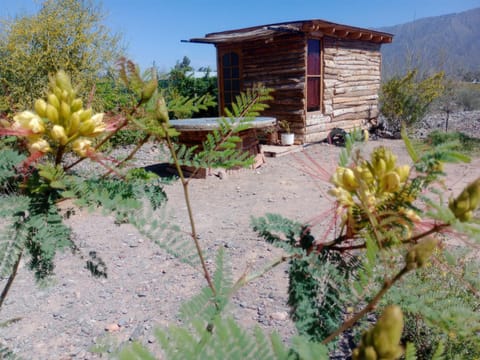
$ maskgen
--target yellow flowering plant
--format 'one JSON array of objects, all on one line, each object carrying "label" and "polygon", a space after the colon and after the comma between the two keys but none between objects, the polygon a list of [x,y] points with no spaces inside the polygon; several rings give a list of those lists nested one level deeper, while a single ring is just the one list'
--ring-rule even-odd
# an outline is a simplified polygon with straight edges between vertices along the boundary
[{"label": "yellow flowering plant", "polygon": [[76,97],[76,92],[72,85],[69,76],[61,69],[50,78],[48,94],[45,99],[36,99],[34,106],[34,111],[24,111],[14,115],[9,134],[15,134],[26,139],[27,146],[31,154],[38,152],[44,154],[51,153],[55,155],[55,164],[59,165],[65,152],[72,151],[82,157],[86,157],[94,151],[91,138],[101,135],[108,129],[104,121],[104,113],[94,114],[92,108],[85,108],[82,99]]},{"label": "yellow flowering plant", "polygon": [[[101,154],[101,146],[116,132],[127,125],[132,117],[146,113],[144,108],[156,94],[156,77],[147,82],[138,77],[138,85],[142,93],[132,95],[137,104],[127,115],[122,113],[113,121],[106,123],[104,113],[96,113],[79,98],[68,74],[62,70],[49,77],[48,92],[46,96],[35,101],[33,109],[16,113],[11,120],[0,119],[0,136],[16,137],[19,141],[12,147],[3,144],[0,148],[0,218],[5,219],[5,231],[0,232],[0,275],[8,279],[0,297],[0,309],[15,278],[22,257],[30,257],[28,264],[40,281],[53,273],[55,251],[66,247],[77,248],[73,242],[69,227],[64,224],[64,215],[58,205],[62,200],[73,199],[78,206],[101,207],[115,215],[120,222],[124,220],[149,200],[153,208],[158,207],[165,199],[161,181],[152,174],[147,174],[138,169],[131,171],[119,167],[133,157],[134,151],[121,162],[110,161]],[[93,173],[82,175],[70,170],[83,159],[91,159],[107,169],[105,174]],[[106,271],[96,263],[98,258],[87,260],[87,266],[95,276],[106,276]]]}]

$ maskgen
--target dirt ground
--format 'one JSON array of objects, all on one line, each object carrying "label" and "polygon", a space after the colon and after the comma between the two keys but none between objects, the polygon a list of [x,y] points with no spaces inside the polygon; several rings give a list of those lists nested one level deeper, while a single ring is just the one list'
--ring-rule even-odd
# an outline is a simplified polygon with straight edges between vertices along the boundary
[{"label": "dirt ground", "polygon": [[[128,224],[116,225],[111,217],[79,211],[69,221],[74,233],[76,243],[84,255],[93,250],[106,261],[108,269],[108,279],[95,279],[90,276],[83,259],[68,252],[59,254],[53,283],[43,289],[36,286],[32,275],[23,265],[0,314],[0,323],[14,319],[8,326],[0,328],[0,338],[19,355],[26,359],[95,359],[101,356],[89,351],[97,344],[110,352],[119,344],[137,339],[155,350],[154,328],[178,322],[177,314],[180,304],[206,284],[200,271],[183,264],[146,238]],[[270,213],[277,213],[301,222],[314,223],[327,215],[332,202],[327,194],[327,176],[322,174],[317,164],[329,172],[335,168],[340,148],[323,144],[306,146],[303,151],[275,158],[267,158],[266,163],[256,170],[242,170],[220,177],[213,175],[203,179],[192,179],[190,187],[191,197],[201,243],[212,266],[217,248],[224,247],[235,278],[248,269],[258,269],[280,256],[281,251],[264,242],[251,229],[251,218]],[[277,330],[285,340],[295,333],[294,326],[288,318],[286,265],[282,265],[243,289],[233,298],[231,309],[235,317],[247,326],[259,325],[267,331]],[[480,176],[480,157],[470,163],[447,166],[448,178],[447,191],[456,193],[474,178]],[[180,184],[176,182],[165,187],[168,196],[167,211],[170,215],[169,221],[188,231],[187,213]],[[374,146],[389,145],[397,155],[400,163],[408,162],[401,140],[379,140],[368,142],[366,152]],[[318,227],[313,230],[321,235],[322,229]]]}]

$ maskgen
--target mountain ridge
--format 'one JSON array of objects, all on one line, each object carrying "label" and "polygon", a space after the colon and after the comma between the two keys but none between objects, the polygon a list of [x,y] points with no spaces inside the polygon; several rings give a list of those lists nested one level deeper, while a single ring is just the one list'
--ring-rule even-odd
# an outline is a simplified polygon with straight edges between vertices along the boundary
[{"label": "mountain ridge", "polygon": [[401,74],[410,69],[417,68],[423,72],[445,71],[448,75],[461,77],[468,73],[480,73],[480,7],[466,11],[433,17],[428,17],[397,25],[378,28],[376,30],[393,34],[393,43],[382,46],[383,66],[382,70],[385,77]]}]

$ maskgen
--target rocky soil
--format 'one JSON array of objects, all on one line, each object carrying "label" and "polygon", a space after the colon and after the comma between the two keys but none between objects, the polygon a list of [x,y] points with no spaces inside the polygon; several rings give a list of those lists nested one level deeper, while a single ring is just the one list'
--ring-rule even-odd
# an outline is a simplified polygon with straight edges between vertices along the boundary
[{"label": "rocky soil", "polygon": [[[56,274],[48,286],[39,288],[23,264],[0,314],[0,323],[10,322],[0,329],[0,339],[24,359],[88,359],[105,358],[119,344],[139,340],[157,352],[154,328],[178,322],[177,312],[181,303],[196,293],[205,283],[200,271],[181,263],[128,224],[116,225],[113,218],[79,210],[68,221],[73,230],[75,241],[83,255],[95,250],[105,261],[108,268],[108,279],[95,279],[90,276],[81,257],[68,252],[59,254],[56,263]],[[207,254],[209,266],[213,266],[215,253],[218,248],[224,248],[235,278],[245,271],[258,269],[278,258],[282,252],[263,241],[251,230],[250,219],[272,212],[303,222],[315,223],[332,204],[327,194],[326,176],[321,174],[316,163],[328,171],[334,170],[340,149],[323,143],[306,145],[302,151],[276,158],[267,158],[266,164],[255,170],[242,170],[191,181],[190,191],[201,242]],[[239,291],[232,301],[231,311],[247,328],[258,324],[268,332],[276,330],[286,341],[296,331],[288,317],[286,264]],[[178,181],[164,187],[169,199],[166,205],[165,221],[177,224],[188,232],[188,221],[181,187]],[[448,192],[457,192],[472,179],[480,175],[480,157],[471,163],[448,166]],[[480,136],[480,111],[468,115],[451,116],[449,129],[467,130],[470,135]],[[150,166],[164,161],[165,155],[159,145],[151,144],[140,152],[135,166]],[[366,151],[378,145],[390,145],[402,163],[408,161],[401,140],[379,140],[368,142]],[[422,126],[426,132],[441,126],[440,120],[426,120]],[[95,346],[105,349],[108,354],[101,355],[91,352]],[[315,233],[322,234],[322,228],[316,228]],[[83,170],[93,171],[89,166]]]}]

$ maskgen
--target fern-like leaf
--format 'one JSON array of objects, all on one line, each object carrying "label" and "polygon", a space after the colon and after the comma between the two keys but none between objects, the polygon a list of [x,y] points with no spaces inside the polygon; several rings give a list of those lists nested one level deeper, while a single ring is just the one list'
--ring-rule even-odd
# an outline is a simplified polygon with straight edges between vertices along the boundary
[{"label": "fern-like leaf", "polygon": [[219,315],[224,309],[231,295],[232,282],[229,269],[227,269],[224,259],[224,252],[222,248],[220,248],[217,254],[216,261],[216,268],[212,278],[216,293],[215,297],[210,287],[203,288],[200,293],[181,305],[180,311],[180,315],[183,320],[188,323],[200,319],[204,320],[207,323],[211,323],[215,317]]},{"label": "fern-like leaf", "polygon": [[417,360],[416,352],[416,348],[414,344],[410,342],[409,341],[406,345],[405,354],[404,353],[405,360]]},{"label": "fern-like leaf", "polygon": [[266,103],[271,98],[269,94],[271,90],[259,87],[248,91],[238,96],[236,101],[231,110],[226,110],[228,118],[222,118],[218,120],[218,127],[207,134],[206,138],[198,149],[187,151],[183,146],[177,147],[177,158],[180,165],[185,166],[192,166],[196,168],[224,168],[229,169],[237,167],[245,167],[253,164],[254,160],[250,154],[238,150],[238,145],[242,140],[237,134],[249,128],[253,119],[268,106]]}]

